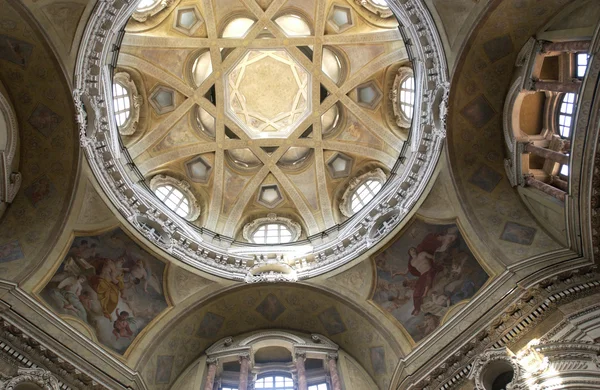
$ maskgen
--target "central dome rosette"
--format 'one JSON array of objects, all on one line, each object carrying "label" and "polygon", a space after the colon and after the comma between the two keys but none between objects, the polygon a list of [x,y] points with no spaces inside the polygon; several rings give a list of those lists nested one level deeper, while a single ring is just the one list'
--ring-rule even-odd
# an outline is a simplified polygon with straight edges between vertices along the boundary
[{"label": "central dome rosette", "polygon": [[[141,9],[136,2],[107,1],[93,9],[78,57],[74,94],[84,151],[101,188],[130,225],[125,226],[181,262],[221,277],[249,281],[291,281],[321,275],[374,250],[403,225],[425,192],[443,147],[448,78],[442,47],[430,15],[421,0],[384,4],[371,0],[267,1],[261,0],[145,1]],[[407,49],[404,36],[413,43]]]},{"label": "central dome rosette", "polygon": [[311,75],[284,49],[275,49],[269,50],[249,49],[241,59],[225,76],[225,94],[227,115],[236,122],[252,138],[286,138],[311,112]]}]

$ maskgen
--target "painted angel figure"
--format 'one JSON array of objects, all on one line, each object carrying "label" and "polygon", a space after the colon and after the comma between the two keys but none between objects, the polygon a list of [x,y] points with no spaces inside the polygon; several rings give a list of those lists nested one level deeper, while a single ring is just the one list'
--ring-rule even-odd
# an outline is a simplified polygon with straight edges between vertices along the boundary
[{"label": "painted angel figure", "polygon": [[135,325],[136,323],[135,319],[129,315],[128,311],[121,311],[120,313],[118,307],[115,311],[116,319],[113,324],[113,333],[117,340],[122,337],[130,339],[133,334],[133,332],[130,327],[130,325]]},{"label": "painted angel figure", "polygon": [[135,284],[143,283],[144,292],[148,293],[148,285],[158,293],[162,295],[162,288],[161,283],[156,275],[152,274],[152,269],[142,258],[138,258],[133,266],[129,270],[130,282],[133,282]]}]

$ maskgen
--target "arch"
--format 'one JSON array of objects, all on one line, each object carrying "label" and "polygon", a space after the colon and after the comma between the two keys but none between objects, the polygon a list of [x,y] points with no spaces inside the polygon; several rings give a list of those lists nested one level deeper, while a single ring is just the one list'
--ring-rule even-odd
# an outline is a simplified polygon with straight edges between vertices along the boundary
[{"label": "arch", "polygon": [[0,215],[1,217],[8,204],[12,203],[20,187],[22,179],[21,174],[18,170],[19,162],[18,150],[19,144],[19,129],[16,114],[9,100],[0,91]]}]

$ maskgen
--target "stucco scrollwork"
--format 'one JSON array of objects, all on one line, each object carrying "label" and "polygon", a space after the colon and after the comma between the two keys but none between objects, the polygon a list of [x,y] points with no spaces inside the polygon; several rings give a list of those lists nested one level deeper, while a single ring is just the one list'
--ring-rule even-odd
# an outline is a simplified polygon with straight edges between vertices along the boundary
[{"label": "stucco scrollwork", "polygon": [[19,368],[17,376],[5,381],[0,381],[0,390],[14,390],[19,384],[33,383],[45,390],[60,390],[59,382],[50,372],[40,368]]},{"label": "stucco scrollwork", "polygon": [[260,218],[256,219],[249,223],[244,226],[242,234],[244,239],[249,242],[253,242],[252,237],[254,233],[260,227],[267,224],[283,224],[288,228],[292,235],[291,242],[297,241],[301,234],[302,230],[300,224],[288,218],[278,216],[274,213],[270,213],[264,218]]},{"label": "stucco scrollwork", "polygon": [[142,98],[139,94],[136,86],[128,72],[118,72],[113,77],[113,83],[117,83],[124,87],[128,93],[130,100],[130,112],[126,121],[118,127],[120,135],[131,135],[136,132],[139,120],[140,112],[140,107],[142,104]]},{"label": "stucco scrollwork", "polygon": [[379,167],[373,170],[359,176],[355,177],[350,180],[348,185],[342,196],[341,201],[339,207],[341,212],[344,216],[349,217],[353,216],[355,213],[352,209],[351,205],[352,201],[352,197],[358,188],[364,183],[369,180],[374,180],[378,181],[383,184],[386,180],[386,176],[384,172]]},{"label": "stucco scrollwork", "polygon": [[357,4],[359,4],[366,9],[374,14],[378,15],[382,18],[387,18],[393,15],[392,11],[388,6],[382,5],[378,2],[371,0],[355,0]]},{"label": "stucco scrollwork", "polygon": [[148,18],[153,16],[157,14],[168,7],[173,3],[173,0],[155,0],[150,6],[143,8],[137,8],[132,15],[132,18],[141,23],[145,22]]},{"label": "stucco scrollwork", "polygon": [[[500,348],[498,349],[490,349],[485,351],[476,358],[472,364],[471,370],[468,376],[469,379],[475,379],[475,390],[491,390],[491,383],[494,379],[493,376],[501,373],[509,367],[513,369],[513,374],[512,381],[506,387],[507,390],[526,390],[517,384],[521,377],[521,368],[518,362],[517,356],[513,354],[506,348]],[[492,376],[490,381],[490,373]]]},{"label": "stucco scrollwork", "polygon": [[[83,35],[75,68],[74,97],[80,129],[81,144],[92,171],[106,195],[120,213],[132,223],[132,228],[141,231],[146,224],[137,223],[151,219],[160,220],[170,242],[156,241],[157,245],[166,252],[189,265],[226,279],[244,281],[256,263],[254,256],[240,250],[234,254],[230,248],[253,250],[254,246],[244,242],[237,242],[231,237],[216,238],[217,234],[206,229],[193,229],[182,218],[178,218],[152,194],[148,186],[139,184],[145,179],[140,173],[132,170],[130,153],[121,147],[120,134],[116,122],[109,117],[112,82],[110,65],[121,44],[123,26],[135,11],[136,3],[124,3],[119,0],[107,0],[99,3],[91,12]],[[316,235],[303,241],[273,247],[269,255],[281,254],[284,250],[302,247],[302,256],[290,256],[289,263],[294,265],[298,280],[316,276],[347,263],[366,251],[372,246],[362,223],[367,214],[376,220],[383,216],[384,211],[377,206],[384,203],[399,212],[396,227],[417,203],[434,173],[444,142],[445,124],[432,114],[439,109],[440,86],[448,82],[448,70],[441,40],[424,0],[399,1],[388,0],[389,9],[399,18],[401,32],[406,42],[409,59],[415,66],[415,119],[411,126],[411,144],[413,153],[408,153],[390,170],[390,180],[371,202],[347,221],[339,234]],[[160,1],[158,8],[169,6],[169,1]]]},{"label": "stucco scrollwork", "polygon": [[185,219],[189,221],[194,221],[199,217],[201,210],[195,195],[192,193],[190,184],[186,181],[176,179],[170,176],[164,175],[155,175],[150,182],[150,187],[154,193],[159,187],[166,186],[172,186],[180,190],[187,199],[189,203],[189,211]]}]

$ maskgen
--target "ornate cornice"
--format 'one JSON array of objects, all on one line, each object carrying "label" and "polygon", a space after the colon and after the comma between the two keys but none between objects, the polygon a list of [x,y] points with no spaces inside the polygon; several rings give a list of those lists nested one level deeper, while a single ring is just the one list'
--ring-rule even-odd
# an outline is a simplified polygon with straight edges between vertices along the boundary
[{"label": "ornate cornice", "polygon": [[[503,348],[518,341],[558,307],[558,306],[600,291],[600,275],[588,268],[560,274],[541,282],[520,294],[519,298],[486,326],[460,345],[448,346],[453,352],[446,352],[446,357],[437,362],[426,374],[419,375],[418,379],[408,388],[425,390],[442,389],[452,389],[466,379],[473,366],[474,359],[486,350]],[[468,328],[465,333],[469,332]]]},{"label": "ornate cornice", "polygon": [[[202,228],[197,228],[174,216],[143,184],[143,177],[135,167],[126,150],[122,148],[116,123],[109,115],[106,102],[111,98],[111,70],[118,56],[123,27],[136,6],[135,2],[125,4],[119,0],[107,0],[97,4],[90,15],[76,62],[74,98],[80,127],[81,144],[93,172],[102,188],[117,210],[148,238],[169,254],[194,267],[217,276],[234,280],[245,280],[255,263],[254,256],[240,252],[246,245]],[[405,39],[408,54],[414,65],[416,89],[415,113],[410,136],[410,145],[405,144],[400,158],[391,171],[388,182],[370,204],[341,225],[335,227],[336,234],[319,234],[306,240],[270,248],[272,256],[287,250],[288,255],[285,259],[295,271],[299,280],[319,275],[348,263],[382,241],[383,235],[376,240],[370,240],[364,228],[364,219],[379,220],[383,211],[377,205],[386,204],[388,208],[397,210],[398,217],[388,231],[393,230],[408,214],[417,203],[434,173],[445,140],[446,112],[449,86],[448,71],[442,44],[434,23],[423,0],[396,1],[389,1],[389,6],[401,22],[401,31]],[[145,225],[138,222],[146,219],[157,219],[161,221],[160,231],[150,232],[143,230]],[[294,252],[302,255],[289,255]]]}]

